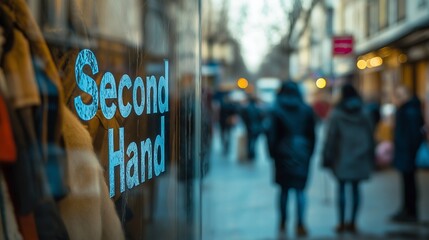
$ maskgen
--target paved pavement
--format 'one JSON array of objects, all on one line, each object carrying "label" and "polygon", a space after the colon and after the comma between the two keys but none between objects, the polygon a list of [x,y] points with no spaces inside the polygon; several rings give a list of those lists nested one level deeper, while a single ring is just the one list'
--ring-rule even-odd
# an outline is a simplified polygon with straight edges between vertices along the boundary
[{"label": "paved pavement", "polygon": [[[259,138],[257,159],[254,163],[241,162],[237,161],[237,136],[243,133],[243,128],[239,126],[232,132],[232,152],[226,156],[223,155],[219,137],[217,131],[214,137],[210,172],[203,181],[202,192],[203,239],[212,240],[229,240],[290,239],[294,239],[295,205],[293,193],[289,202],[289,213],[290,219],[286,238],[279,236],[277,231],[278,219],[276,209],[279,191],[272,181],[272,165],[265,149],[265,139]],[[419,172],[420,200],[420,213],[421,223],[412,225],[403,225],[393,224],[388,221],[389,216],[399,208],[399,176],[392,170],[375,173],[371,179],[362,185],[362,201],[361,211],[358,223],[359,234],[337,236],[333,230],[337,222],[335,200],[335,182],[331,175],[320,168],[319,146],[312,161],[311,175],[307,193],[308,198],[307,221],[309,232],[309,239],[429,239],[429,172]]]}]

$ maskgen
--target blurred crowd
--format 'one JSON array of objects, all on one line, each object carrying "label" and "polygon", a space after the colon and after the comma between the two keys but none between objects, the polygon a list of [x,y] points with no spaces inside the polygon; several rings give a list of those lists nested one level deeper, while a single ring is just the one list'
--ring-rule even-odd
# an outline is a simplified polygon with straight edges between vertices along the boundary
[{"label": "blurred crowd", "polygon": [[[353,234],[358,233],[357,220],[362,201],[361,183],[370,178],[374,172],[393,167],[400,174],[402,184],[400,188],[402,203],[400,209],[392,209],[391,221],[398,223],[418,223],[418,191],[416,181],[417,169],[429,167],[429,153],[426,141],[426,133],[422,110],[422,105],[417,97],[413,95],[411,90],[401,84],[396,87],[391,102],[395,105],[383,106],[372,98],[363,98],[352,83],[352,79],[346,79],[343,83],[326,90],[315,91],[311,104],[307,103],[305,93],[301,85],[293,81],[282,81],[275,93],[275,98],[270,102],[263,101],[258,95],[250,91],[220,91],[213,96],[218,108],[217,112],[224,157],[231,152],[231,130],[241,121],[245,126],[245,133],[238,138],[237,160],[253,163],[256,159],[256,143],[261,135],[266,137],[266,147],[275,170],[273,178],[280,191],[278,202],[278,229],[281,234],[287,232],[288,214],[287,205],[290,192],[295,192],[297,220],[295,230],[296,236],[306,236],[308,232],[306,221],[306,190],[310,165],[314,155],[316,141],[322,141],[321,164],[320,169],[327,169],[335,177],[337,184],[336,202],[338,223],[334,230],[340,234],[346,232]],[[316,134],[319,126],[323,126],[324,134]],[[323,135],[323,139],[318,139]]]}]

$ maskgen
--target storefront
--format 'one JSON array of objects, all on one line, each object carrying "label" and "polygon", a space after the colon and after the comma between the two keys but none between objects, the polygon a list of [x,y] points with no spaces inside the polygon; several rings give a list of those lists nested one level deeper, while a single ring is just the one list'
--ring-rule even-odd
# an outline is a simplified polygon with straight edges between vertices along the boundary
[{"label": "storefront", "polygon": [[385,47],[358,57],[356,63],[359,73],[359,84],[363,94],[364,99],[368,101],[374,101],[379,102],[382,104],[388,104],[392,103],[392,99],[395,86],[401,83],[406,83],[401,76],[403,71],[406,71],[403,68],[405,61],[403,53],[396,49],[389,47]]},{"label": "storefront", "polygon": [[123,1],[41,0],[6,0],[0,2],[1,45],[0,98],[0,203],[2,210],[0,229],[1,239],[201,239],[201,156],[204,151],[201,141],[202,122],[201,117],[201,105],[204,101],[200,77],[200,0],[127,0]]},{"label": "storefront", "polygon": [[423,101],[427,93],[427,89],[429,58],[429,30],[424,29],[412,33],[388,45],[377,50],[372,51],[358,57],[356,63],[359,73],[359,77],[361,87],[364,93],[371,96],[380,95],[378,100],[384,103],[390,103],[392,98],[394,87],[401,83],[406,86]]}]

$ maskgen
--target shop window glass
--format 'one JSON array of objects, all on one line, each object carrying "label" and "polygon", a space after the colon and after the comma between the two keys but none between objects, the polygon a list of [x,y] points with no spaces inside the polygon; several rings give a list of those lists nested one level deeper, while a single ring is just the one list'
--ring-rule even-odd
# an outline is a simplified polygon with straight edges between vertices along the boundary
[{"label": "shop window glass", "polygon": [[75,0],[6,0],[0,2],[0,22],[3,42],[0,53],[0,116],[8,116],[8,139],[13,151],[0,155],[0,161],[8,161],[9,166],[0,165],[0,196],[6,196],[1,203],[16,221],[8,221],[8,235],[22,236],[26,239],[101,239],[201,239],[200,187],[202,174],[202,154],[205,150],[200,136],[202,131],[201,108],[203,97],[200,80],[200,0],[97,0],[93,1]]}]

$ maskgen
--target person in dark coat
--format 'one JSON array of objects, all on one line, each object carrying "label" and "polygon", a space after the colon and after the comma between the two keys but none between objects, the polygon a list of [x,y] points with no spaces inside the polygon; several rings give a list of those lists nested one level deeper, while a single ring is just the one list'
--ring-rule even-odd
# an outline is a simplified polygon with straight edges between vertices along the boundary
[{"label": "person in dark coat", "polygon": [[377,126],[381,119],[380,107],[381,107],[379,102],[374,100],[371,100],[366,104],[365,109],[367,113],[368,114],[369,114],[371,120],[374,127]]},{"label": "person in dark coat", "polygon": [[[370,117],[365,113],[362,101],[359,95],[353,86],[349,84],[345,84],[341,89],[341,96],[339,102],[329,116],[327,132],[323,154],[323,165],[331,169],[338,182],[338,201],[339,223],[336,230],[339,233],[346,231],[356,232],[356,220],[360,204],[360,200],[359,185],[362,180],[369,178],[374,166],[374,150],[373,129]],[[352,194],[352,213],[350,221],[347,224],[345,220],[346,198],[346,194],[345,189],[347,184],[351,184]]]},{"label": "person in dark coat", "polygon": [[221,131],[221,139],[223,148],[223,152],[225,155],[229,153],[230,145],[231,134],[230,134],[232,126],[233,126],[233,120],[232,122],[235,112],[235,107],[233,103],[230,98],[230,96],[225,93],[225,96],[222,97],[220,104],[219,122]]},{"label": "person in dark coat", "polygon": [[402,199],[403,197],[402,209],[392,217],[392,221],[405,222],[412,222],[417,221],[417,201],[416,178],[416,167],[415,160],[418,149],[423,139],[422,128],[424,124],[420,102],[417,97],[413,97],[408,89],[404,86],[400,86],[395,89],[395,103],[398,107],[395,116],[394,139],[394,152],[393,163],[395,168],[400,172],[402,179]]},{"label": "person in dark coat", "polygon": [[247,137],[247,156],[249,160],[254,161],[255,155],[256,141],[259,135],[262,131],[262,115],[260,109],[258,108],[256,99],[254,96],[250,96],[247,105],[243,107],[241,112],[241,116],[246,127]]},{"label": "person in dark coat", "polygon": [[275,177],[275,182],[281,187],[281,192],[279,202],[280,228],[280,232],[283,233],[286,227],[288,194],[290,189],[294,189],[297,197],[297,221],[298,219],[296,231],[298,236],[303,236],[307,235],[304,219],[305,203],[305,190],[308,177],[310,160],[313,153],[315,142],[315,118],[312,110],[303,100],[298,88],[297,84],[291,81],[285,81],[282,86],[270,114],[270,128],[267,133],[269,152],[274,161]]}]

